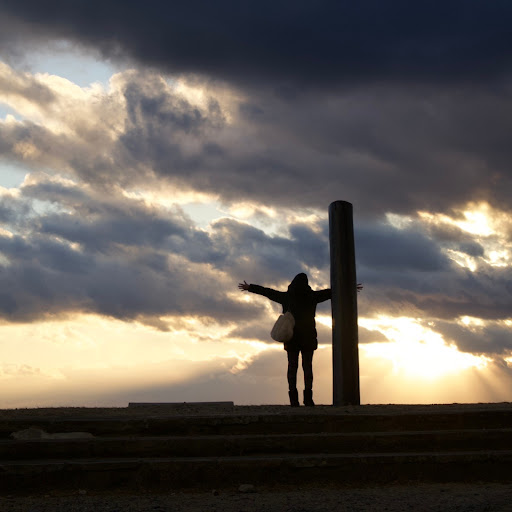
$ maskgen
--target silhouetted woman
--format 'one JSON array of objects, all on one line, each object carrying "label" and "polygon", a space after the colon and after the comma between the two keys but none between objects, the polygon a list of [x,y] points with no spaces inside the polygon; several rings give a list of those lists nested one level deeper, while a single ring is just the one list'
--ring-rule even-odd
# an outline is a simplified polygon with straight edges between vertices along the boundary
[{"label": "silhouetted woman", "polygon": [[288,356],[288,369],[287,373],[290,403],[294,407],[299,406],[298,392],[296,387],[299,353],[302,353],[302,363],[305,384],[304,395],[304,406],[315,406],[312,396],[313,374],[312,366],[313,354],[318,345],[315,319],[316,305],[331,298],[331,289],[326,289],[314,292],[308,284],[308,278],[306,274],[300,272],[292,281],[288,287],[288,291],[283,292],[253,284],[242,283],[238,285],[240,290],[262,295],[282,305],[283,313],[289,311],[293,314],[295,321],[293,336],[284,346]]}]

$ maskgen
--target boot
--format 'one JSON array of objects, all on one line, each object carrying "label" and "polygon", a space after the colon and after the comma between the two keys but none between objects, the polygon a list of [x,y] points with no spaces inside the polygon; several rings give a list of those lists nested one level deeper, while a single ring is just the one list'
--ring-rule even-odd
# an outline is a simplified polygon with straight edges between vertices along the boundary
[{"label": "boot", "polygon": [[315,405],[313,401],[312,394],[312,390],[304,390],[304,405],[307,406],[313,406]]},{"label": "boot", "polygon": [[289,393],[290,405],[293,407],[299,407],[298,391],[295,388],[294,390],[290,390]]}]

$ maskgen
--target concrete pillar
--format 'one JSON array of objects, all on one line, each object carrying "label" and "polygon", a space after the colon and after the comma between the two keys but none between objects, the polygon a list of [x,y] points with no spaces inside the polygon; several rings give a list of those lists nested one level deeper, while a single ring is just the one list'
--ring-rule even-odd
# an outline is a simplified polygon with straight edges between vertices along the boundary
[{"label": "concrete pillar", "polygon": [[356,272],[352,204],[345,201],[335,201],[329,205],[329,222],[332,304],[332,319],[333,323],[332,334],[333,378],[333,405],[360,405],[358,342],[357,287]]}]

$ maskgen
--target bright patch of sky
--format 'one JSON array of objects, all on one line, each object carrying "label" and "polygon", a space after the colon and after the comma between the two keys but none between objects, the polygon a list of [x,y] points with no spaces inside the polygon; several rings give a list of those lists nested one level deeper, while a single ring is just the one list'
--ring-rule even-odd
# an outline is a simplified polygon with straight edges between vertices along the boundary
[{"label": "bright patch of sky", "polygon": [[20,120],[20,117],[16,110],[13,109],[0,101],[0,120],[4,120],[8,117],[6,116],[11,116],[15,118],[16,120]]},{"label": "bright patch of sky", "polygon": [[[111,63],[100,61],[92,55],[87,54],[65,41],[61,41],[38,49],[26,55],[24,66],[32,73],[42,73],[59,76],[67,79],[81,87],[87,87],[94,83],[100,83],[106,87],[112,75],[121,70]],[[10,163],[0,162],[0,186],[7,188],[19,187],[25,178],[29,171],[21,166]],[[7,105],[0,103],[0,119],[4,119],[9,115],[19,120],[19,114]]]},{"label": "bright patch of sky", "polygon": [[0,186],[6,188],[18,188],[23,182],[25,178],[29,171],[25,168],[21,166],[12,163],[0,162]]},{"label": "bright patch of sky", "polygon": [[86,87],[93,83],[98,82],[107,87],[110,76],[121,70],[112,63],[98,60],[95,56],[83,52],[66,41],[60,41],[60,42],[52,44],[33,52],[26,56],[25,64],[28,65],[30,71],[34,73],[44,73],[51,74],[65,78],[82,87]]},{"label": "bright patch of sky", "polygon": [[486,357],[461,352],[454,346],[446,344],[442,336],[424,325],[416,319],[407,317],[395,318],[383,316],[379,316],[375,318],[359,318],[359,324],[368,329],[382,332],[390,342],[383,342],[366,344],[361,347],[368,355],[389,360],[393,366],[393,371],[396,375],[415,376],[429,380],[448,375],[456,374],[470,368],[482,369],[490,362]]},{"label": "bright patch of sky", "polygon": [[[65,41],[61,41],[39,49],[28,54],[23,65],[32,73],[44,73],[65,78],[81,87],[87,87],[94,83],[99,83],[106,87],[112,75],[119,71],[119,68],[110,63],[101,61],[91,55],[87,54]],[[7,188],[19,187],[30,170],[11,163],[0,162],[0,186]],[[9,114],[19,121],[19,114],[7,105],[0,103],[0,119],[5,119]]]},{"label": "bright patch of sky", "polygon": [[[510,217],[504,212],[495,209],[485,202],[467,204],[465,208],[454,211],[454,215],[450,216],[445,214],[422,211],[417,212],[419,221],[428,226],[446,226],[459,229],[468,235],[485,250],[483,255],[475,256],[468,254],[452,247],[444,247],[447,256],[460,266],[468,269],[473,272],[477,271],[480,264],[484,263],[496,267],[506,267],[511,265],[512,257],[512,246],[508,241],[506,234],[510,231],[512,224]],[[398,229],[405,229],[410,228],[415,220],[410,216],[404,216],[388,213],[385,218],[389,224]]]},{"label": "bright patch of sky", "polygon": [[200,229],[208,230],[213,222],[222,218],[230,218],[242,222],[246,222],[272,236],[287,236],[287,226],[294,222],[315,223],[320,218],[319,214],[308,212],[303,213],[295,211],[281,211],[279,216],[273,209],[247,203],[237,203],[230,205],[223,204],[216,197],[205,194],[182,192],[173,189],[172,195],[167,191],[142,190],[124,191],[124,195],[131,199],[141,200],[150,205],[166,209],[172,209],[177,206],[187,215],[191,218]]},{"label": "bright patch of sky", "polygon": [[426,212],[418,212],[419,217],[424,221],[436,224],[443,223],[457,227],[466,232],[475,235],[485,237],[495,233],[493,226],[493,212],[490,206],[486,203],[473,204],[469,203],[466,210],[459,210],[455,212],[460,216],[457,218],[451,218],[449,215]]},{"label": "bright patch of sky", "polygon": [[181,204],[181,207],[194,221],[200,229],[208,229],[212,222],[221,218],[229,218],[234,219],[240,222],[246,222],[272,236],[286,236],[286,220],[281,217],[277,217],[273,211],[263,208],[256,208],[250,205],[235,205],[228,207],[215,200],[196,201]]},{"label": "bright patch of sky", "polygon": [[[64,320],[49,320],[41,323],[4,325],[0,326],[1,339],[5,340],[3,359],[4,364],[18,365],[26,364],[43,369],[47,372],[56,372],[61,368],[82,368],[126,366],[143,363],[154,363],[186,356],[189,361],[206,361],[219,357],[247,359],[270,347],[267,343],[248,343],[241,340],[226,340],[226,332],[230,329],[217,326],[210,339],[204,336],[205,326],[200,320],[187,317],[175,321],[176,325],[171,325],[171,332],[163,332],[136,322],[127,322],[83,314]],[[24,351],[15,350],[20,345],[25,347]],[[79,358],[72,355],[77,353],[81,354]],[[172,323],[174,319],[165,319]]]},{"label": "bright patch of sky", "polygon": [[207,229],[211,222],[216,219],[223,217],[226,214],[222,211],[220,203],[214,201],[210,201],[206,202],[192,202],[184,204],[181,206],[184,212],[193,219],[197,226],[203,229]]},{"label": "bright patch of sky", "polygon": [[406,229],[411,226],[413,221],[412,217],[390,213],[387,213],[385,216],[388,223],[392,226],[398,229]]}]

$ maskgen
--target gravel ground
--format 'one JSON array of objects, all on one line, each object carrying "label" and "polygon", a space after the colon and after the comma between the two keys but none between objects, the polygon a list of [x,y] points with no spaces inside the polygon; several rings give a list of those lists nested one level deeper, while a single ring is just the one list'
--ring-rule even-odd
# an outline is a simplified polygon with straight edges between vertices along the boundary
[{"label": "gravel ground", "polygon": [[262,490],[246,493],[236,491],[199,493],[191,492],[147,495],[114,494],[81,494],[54,496],[50,495],[26,497],[0,496],[0,512],[7,512],[279,512],[378,512],[449,512],[453,511],[466,512],[512,511],[512,485],[491,484],[422,484],[418,485],[385,486],[364,488],[311,488],[303,490]]}]

